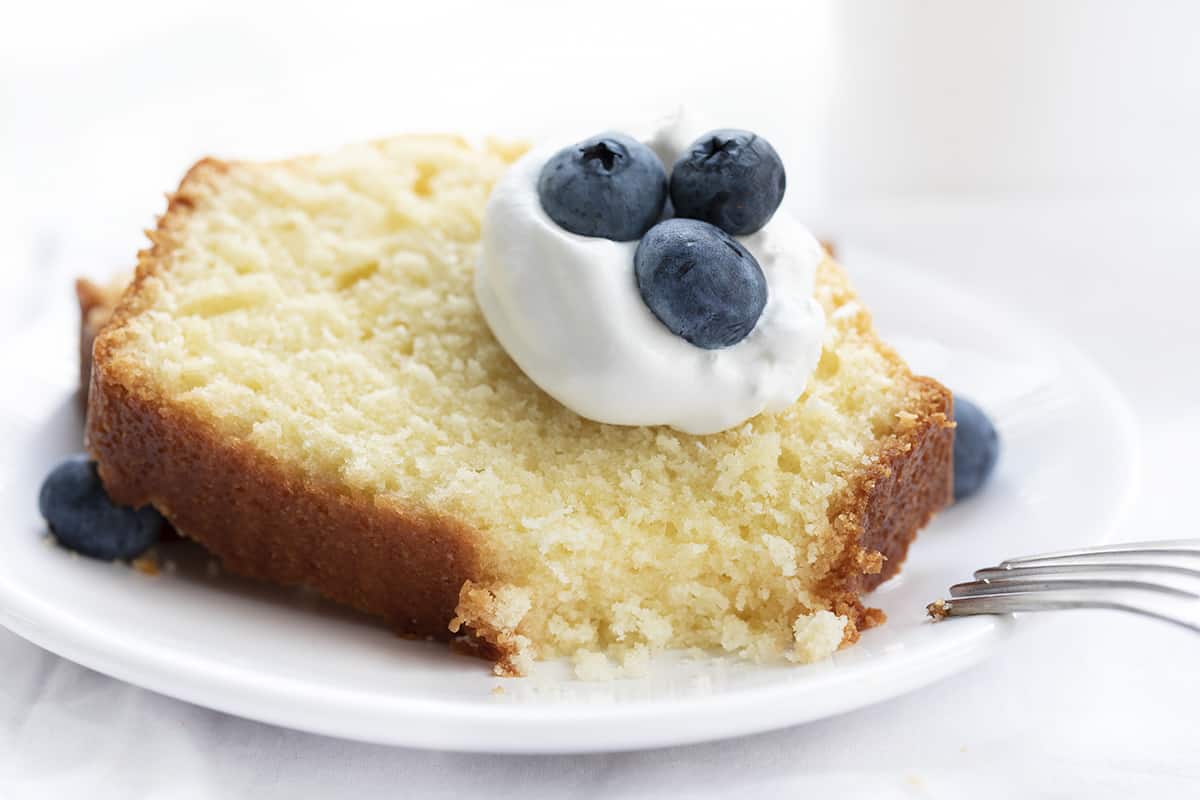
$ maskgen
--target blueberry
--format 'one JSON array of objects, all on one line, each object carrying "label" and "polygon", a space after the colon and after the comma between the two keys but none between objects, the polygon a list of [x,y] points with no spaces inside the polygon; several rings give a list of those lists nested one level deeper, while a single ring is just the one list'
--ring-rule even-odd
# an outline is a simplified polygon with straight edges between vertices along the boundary
[{"label": "blueberry", "polygon": [[156,542],[165,521],[154,508],[147,506],[137,510],[116,505],[108,496],[100,480],[95,464],[80,454],[60,462],[45,479],[39,492],[39,510],[60,543],[67,548],[87,556],[104,560],[129,559],[139,556]]},{"label": "blueberry", "polygon": [[753,329],[767,301],[767,283],[758,262],[738,241],[717,227],[698,220],[675,218],[658,223],[646,233],[636,249],[634,261],[637,285],[644,302],[666,327],[692,344],[710,350],[731,346],[746,337]]},{"label": "blueberry", "polygon": [[713,224],[734,236],[746,235],[761,229],[771,218],[781,203],[786,187],[786,175],[781,159],[767,140],[746,130],[721,129],[706,133],[690,145],[674,165],[670,181],[670,194],[677,216],[702,220]]},{"label": "blueberry", "polygon": [[977,492],[988,479],[993,471],[999,452],[999,439],[994,425],[980,408],[966,398],[954,395],[954,416],[957,423],[953,445],[954,495],[956,501],[964,499]]},{"label": "blueberry", "polygon": [[606,132],[560,150],[544,166],[538,179],[538,192],[543,209],[560,227],[577,234],[620,241],[637,240],[660,218],[667,195],[667,176],[662,162],[650,148],[626,135]]}]

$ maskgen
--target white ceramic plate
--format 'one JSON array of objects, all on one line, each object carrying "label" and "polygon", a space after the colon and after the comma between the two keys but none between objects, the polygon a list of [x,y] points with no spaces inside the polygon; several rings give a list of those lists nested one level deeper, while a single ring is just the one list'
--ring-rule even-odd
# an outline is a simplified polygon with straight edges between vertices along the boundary
[{"label": "white ceramic plate", "polygon": [[36,511],[36,489],[49,466],[62,454],[78,449],[80,422],[73,400],[73,326],[64,303],[11,348],[0,373],[15,381],[0,397],[0,425],[8,431],[0,505],[6,512],[0,568],[0,623],[39,645],[89,667],[162,693],[241,716],[335,736],[425,748],[506,752],[564,752],[632,749],[729,737],[796,724],[863,706],[938,680],[985,657],[1013,626],[1011,618],[971,618],[930,625],[923,607],[973,570],[1007,556],[1102,541],[1115,529],[1135,490],[1137,450],[1130,414],[1109,382],[1067,342],[896,263],[851,249],[844,258],[885,335],[915,366],[983,404],[996,418],[1004,448],[997,475],[983,494],[942,514],[917,540],[901,575],[876,592],[870,601],[887,611],[889,622],[825,663],[806,666],[757,666],[717,659],[660,658],[647,678],[595,684],[573,680],[565,664],[545,663],[531,678],[502,680],[492,676],[487,665],[430,643],[399,640],[374,622],[304,595],[255,585],[213,572],[194,546],[183,542],[163,548],[179,569],[156,577],[74,556],[48,542]]}]

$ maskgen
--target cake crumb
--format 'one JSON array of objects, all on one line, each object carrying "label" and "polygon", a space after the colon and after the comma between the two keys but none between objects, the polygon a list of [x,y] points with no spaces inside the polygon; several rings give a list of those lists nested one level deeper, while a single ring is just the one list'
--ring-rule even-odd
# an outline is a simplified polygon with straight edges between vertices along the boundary
[{"label": "cake crumb", "polygon": [[935,622],[943,620],[950,615],[950,604],[942,598],[927,605],[926,610],[929,617]]},{"label": "cake crumb", "polygon": [[612,680],[614,676],[612,664],[604,653],[590,650],[579,650],[574,655],[574,671],[577,678],[584,681],[605,681]]},{"label": "cake crumb", "polygon": [[651,661],[650,649],[644,645],[638,645],[625,652],[622,658],[621,669],[622,676],[628,678],[638,678],[645,677],[649,674]]},{"label": "cake crumb", "polygon": [[532,605],[528,590],[508,585],[491,587],[479,586],[468,580],[463,584],[454,616],[447,625],[452,634],[467,629],[475,637],[495,650],[500,655],[493,669],[494,674],[503,677],[521,676],[530,673],[535,659],[531,642],[528,637],[517,632],[517,628]]},{"label": "cake crumb", "polygon": [[578,650],[573,656],[575,677],[584,681],[609,681],[619,678],[637,679],[649,676],[652,657],[652,648],[640,643],[614,653],[611,649],[607,652],[585,649]]},{"label": "cake crumb", "polygon": [[778,536],[764,533],[760,537],[772,562],[778,567],[782,576],[787,577],[795,577],[797,569],[795,546],[785,538]]},{"label": "cake crumb", "polygon": [[160,572],[157,558],[152,552],[138,557],[131,562],[133,568],[144,575],[155,576]]},{"label": "cake crumb", "polygon": [[855,561],[861,571],[865,574],[879,574],[882,570],[886,557],[880,552],[872,550],[868,550],[860,548],[855,556]]},{"label": "cake crumb", "polygon": [[503,686],[499,685],[495,685],[491,690],[491,694],[494,696],[500,696],[505,694],[505,690]]},{"label": "cake crumb", "polygon": [[509,653],[503,653],[500,660],[496,661],[493,667],[493,674],[502,677],[522,677],[529,674],[533,670],[535,659],[530,651],[531,643],[527,637],[517,635],[512,638],[511,644],[515,649]]},{"label": "cake crumb", "polygon": [[820,610],[812,614],[798,617],[793,624],[794,646],[792,652],[788,654],[789,659],[801,663],[810,663],[828,658],[841,646],[848,621],[848,617],[836,615],[829,610]]},{"label": "cake crumb", "polygon": [[831,314],[831,318],[836,321],[846,319],[857,315],[864,309],[859,303],[852,301],[844,304],[835,309]]}]

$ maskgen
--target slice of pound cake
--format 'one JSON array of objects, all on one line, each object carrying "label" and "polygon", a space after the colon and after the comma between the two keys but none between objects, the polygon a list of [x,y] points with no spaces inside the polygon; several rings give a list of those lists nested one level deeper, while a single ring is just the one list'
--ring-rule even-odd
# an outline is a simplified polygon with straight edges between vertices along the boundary
[{"label": "slice of pound cake", "polygon": [[[202,160],[187,173],[139,257],[135,279],[94,344],[87,442],[110,496],[127,505],[153,504],[183,535],[203,544],[233,572],[290,586],[303,586],[382,618],[400,633],[444,639],[467,637],[506,674],[522,674],[535,659],[569,656],[585,671],[605,658],[632,674],[658,649],[694,647],[764,660],[782,656],[805,663],[828,655],[883,619],[860,596],[896,573],[918,528],[951,499],[952,398],[938,382],[913,375],[878,336],[840,266],[818,253],[809,295],[817,339],[804,393],[780,410],[758,413],[720,432],[698,435],[663,424],[604,424],[579,416],[532,381],[496,338],[475,294],[488,196],[525,148],[436,136],[406,136],[274,164]],[[654,386],[627,385],[629,408]]]}]

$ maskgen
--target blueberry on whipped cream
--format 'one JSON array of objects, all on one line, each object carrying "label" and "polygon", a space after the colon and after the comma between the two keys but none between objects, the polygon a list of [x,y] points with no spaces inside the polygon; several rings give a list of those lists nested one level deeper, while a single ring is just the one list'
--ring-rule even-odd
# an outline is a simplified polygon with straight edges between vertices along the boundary
[{"label": "blueberry on whipped cream", "polygon": [[722,128],[706,133],[690,144],[674,164],[670,180],[670,195],[676,215],[706,221],[735,236],[746,235],[761,229],[772,217],[781,203],[786,187],[786,175],[781,159],[767,140],[749,131]]},{"label": "blueberry on whipped cream", "polygon": [[[783,190],[782,168],[744,172],[749,155],[775,151],[758,137],[730,145],[717,160],[731,165],[707,174],[719,196],[726,174],[750,175],[742,195],[765,192],[746,216],[728,204],[708,202],[734,230],[722,230],[709,219],[679,219],[699,213],[674,198],[674,219],[661,219],[669,204],[663,182],[648,179],[654,165],[686,163],[695,143],[713,140],[708,127],[691,126],[680,116],[642,135],[603,134],[566,149],[536,148],[519,160],[495,185],[484,214],[475,281],[475,296],[494,336],[521,370],[539,387],[580,416],[603,423],[640,426],[666,425],[689,434],[712,434],[738,426],[758,414],[780,412],[798,401],[820,357],[825,319],[813,293],[816,271],[825,251],[795,218],[775,213]],[[621,162],[616,144],[631,160]]]},{"label": "blueberry on whipped cream", "polygon": [[650,148],[635,139],[620,133],[608,133],[595,136],[562,149],[546,162],[538,178],[538,194],[544,211],[564,229],[584,236],[601,237],[617,241],[635,241],[660,218],[667,195],[667,177],[662,162]]},{"label": "blueberry on whipped cream", "polygon": [[638,245],[634,261],[637,284],[643,300],[659,320],[672,332],[698,347],[711,350],[731,346],[745,338],[753,329],[767,302],[768,292],[766,280],[758,263],[742,244],[719,228],[698,220],[677,218],[660,223],[649,230]]}]

